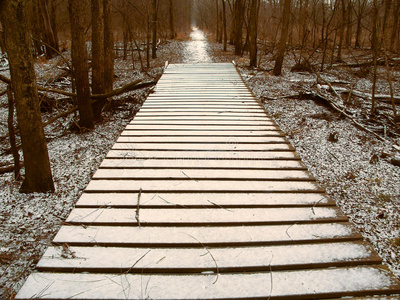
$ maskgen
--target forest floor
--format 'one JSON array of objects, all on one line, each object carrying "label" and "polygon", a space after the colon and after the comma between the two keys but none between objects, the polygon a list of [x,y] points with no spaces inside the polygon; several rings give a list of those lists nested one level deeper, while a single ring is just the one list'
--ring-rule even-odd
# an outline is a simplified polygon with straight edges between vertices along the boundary
[{"label": "forest floor", "polygon": [[[160,46],[157,59],[151,62],[151,71],[144,73],[138,71],[138,61],[134,69],[131,61],[117,58],[115,66],[115,88],[139,78],[149,82],[161,74],[165,61],[172,63],[193,62],[228,62],[235,60],[244,79],[296,148],[308,168],[379,254],[395,274],[400,277],[400,168],[393,163],[400,154],[400,130],[382,114],[373,120],[368,113],[370,106],[368,101],[358,98],[342,101],[326,85],[317,83],[315,74],[289,71],[296,63],[295,53],[290,54],[285,61],[283,76],[272,76],[273,60],[270,54],[262,56],[259,69],[248,69],[248,59],[231,55],[232,49],[223,53],[221,45],[208,42],[200,31],[193,31],[191,40],[165,42]],[[138,111],[151,89],[151,88],[129,93],[112,100],[104,113],[104,120],[97,124],[95,130],[78,134],[70,131],[69,127],[76,116],[71,115],[45,127],[56,193],[20,194],[18,190],[20,182],[15,181],[12,173],[0,174],[0,300],[12,299],[34,267],[66,218],[97,168],[121,132]],[[371,93],[371,76],[359,77],[359,69],[338,67],[329,70],[319,75],[339,89],[352,87],[357,91]],[[39,83],[65,89],[70,87],[70,80],[64,75],[62,59],[56,58],[49,60],[37,59],[36,68]],[[311,92],[316,93],[338,103],[355,118],[383,137],[384,141],[354,126],[347,118],[328,107],[324,101],[308,100],[300,96]],[[7,134],[7,98],[3,95],[0,99],[0,136]],[[71,106],[68,102],[61,100],[42,115],[45,121]],[[9,142],[6,137],[0,140],[0,166],[12,161],[11,155],[4,154]],[[392,69],[395,94],[399,95],[399,70]],[[378,85],[379,93],[388,94],[389,88],[386,80],[381,80]],[[0,73],[9,77],[8,68],[0,66]],[[380,103],[383,114],[390,114],[386,104]],[[385,69],[380,68],[381,76],[385,76]],[[0,91],[6,87],[0,83]]]}]

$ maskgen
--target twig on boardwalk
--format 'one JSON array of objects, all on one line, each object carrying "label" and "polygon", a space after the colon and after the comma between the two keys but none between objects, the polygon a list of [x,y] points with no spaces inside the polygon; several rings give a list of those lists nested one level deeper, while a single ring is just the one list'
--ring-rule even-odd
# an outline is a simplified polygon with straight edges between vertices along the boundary
[{"label": "twig on boardwalk", "polygon": [[219,275],[219,268],[217,262],[215,258],[206,246],[199,240],[195,237],[187,233],[184,233],[187,235],[193,238],[194,239],[206,250],[213,260],[216,267],[216,271],[217,273],[215,281],[212,283],[214,284],[218,281]]},{"label": "twig on boardwalk", "polygon": [[218,203],[215,203],[207,199],[208,202],[218,207],[226,210],[231,212],[235,212],[234,211],[226,208],[222,206],[217,204]]},{"label": "twig on boardwalk", "polygon": [[137,207],[136,211],[135,218],[140,229],[141,226],[139,216],[140,205],[140,201],[142,190],[142,188],[140,188],[137,201]]},{"label": "twig on boardwalk", "polygon": [[268,300],[272,297],[273,283],[272,267],[271,264],[272,264],[273,256],[273,252],[272,255],[271,259],[269,263],[270,275],[270,294],[268,298]]},{"label": "twig on boardwalk", "polygon": [[183,171],[181,171],[186,177],[197,182],[199,181],[189,176]]},{"label": "twig on boardwalk", "polygon": [[137,260],[136,261],[125,273],[126,274],[130,273],[130,271],[144,258],[150,251],[151,253],[151,249],[150,249]]},{"label": "twig on boardwalk", "polygon": [[188,208],[187,206],[180,204],[171,202],[165,199],[159,195],[157,195],[158,197],[167,203],[172,205],[179,206],[184,208]]}]

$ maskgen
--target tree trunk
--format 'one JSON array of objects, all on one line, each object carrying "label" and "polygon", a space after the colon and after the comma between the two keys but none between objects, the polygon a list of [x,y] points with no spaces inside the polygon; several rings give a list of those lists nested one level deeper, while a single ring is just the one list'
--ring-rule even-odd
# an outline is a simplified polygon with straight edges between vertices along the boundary
[{"label": "tree trunk", "polygon": [[[92,94],[103,94],[105,90],[104,87],[104,19],[103,4],[103,0],[91,0],[92,26],[92,44],[91,48],[92,54]],[[99,113],[95,108],[93,112],[96,120],[101,112],[101,109]]]},{"label": "tree trunk", "polygon": [[377,112],[376,100],[375,96],[377,81],[377,61],[379,53],[379,40],[377,30],[378,32],[378,23],[379,13],[377,0],[373,0],[373,22],[372,27],[373,25],[372,32],[372,47],[374,55],[374,60],[373,58],[374,63],[373,80],[372,93],[372,97],[371,112],[370,110],[371,115],[375,115]]},{"label": "tree trunk", "polygon": [[146,40],[146,66],[148,70],[150,67],[150,38],[151,40],[150,31],[151,28],[150,21],[149,19],[147,22]]},{"label": "tree trunk", "polygon": [[129,41],[130,41],[129,36],[128,26],[125,20],[123,22],[123,60],[126,60],[127,58],[127,53]]},{"label": "tree trunk", "polygon": [[392,9],[392,0],[384,0],[384,7],[385,5],[384,16],[382,22],[382,26],[381,39],[380,44],[382,45],[386,45],[385,42],[385,38],[387,30],[387,25],[389,17],[389,11],[393,10]]},{"label": "tree trunk", "polygon": [[0,3],[0,11],[1,19],[5,36],[5,40],[10,66],[11,77],[17,110],[17,115],[24,157],[25,167],[25,177],[20,190],[22,192],[45,192],[54,191],[54,186],[51,171],[47,147],[42,123],[37,90],[36,76],[35,76],[30,36],[26,26],[26,17],[25,13],[26,1],[22,0],[6,0]]},{"label": "tree trunk", "polygon": [[251,0],[250,6],[250,10],[249,33],[249,42],[250,62],[250,66],[253,67],[257,67],[257,39],[258,17],[258,12],[259,10],[260,0]]},{"label": "tree trunk", "polygon": [[32,11],[31,28],[31,32],[33,39],[33,44],[35,52],[34,56],[39,56],[43,54],[44,53],[43,48],[43,43],[41,42],[43,38],[44,28],[40,12],[39,3],[36,1],[32,1],[32,5],[31,9]]},{"label": "tree trunk", "polygon": [[363,27],[362,21],[363,19],[364,12],[366,9],[367,0],[358,0],[357,3],[357,21],[356,38],[355,47],[359,48],[362,46],[361,42]]},{"label": "tree trunk", "polygon": [[20,178],[20,157],[17,145],[16,140],[14,125],[14,106],[15,106],[12,89],[10,84],[8,85],[7,86],[7,92],[9,108],[8,117],[8,126],[9,134],[10,146],[14,161],[14,176],[15,180],[19,180]]},{"label": "tree trunk", "polygon": [[169,0],[169,35],[170,39],[174,39],[176,38],[176,34],[174,22],[174,0]]},{"label": "tree trunk", "polygon": [[346,9],[345,0],[341,0],[342,13],[341,24],[339,24],[339,41],[337,59],[338,61],[342,61],[342,50],[344,38],[346,17]]},{"label": "tree trunk", "polygon": [[113,90],[114,76],[114,60],[115,56],[114,51],[114,38],[113,34],[112,11],[112,0],[104,0],[104,89],[106,93]]},{"label": "tree trunk", "polygon": [[351,0],[349,0],[347,6],[347,21],[346,40],[346,46],[350,47],[352,44],[353,25],[353,5]]},{"label": "tree trunk", "polygon": [[219,8],[218,1],[220,0],[215,0],[216,10],[216,41],[219,42],[220,40],[220,30],[221,32],[220,28],[219,15]]},{"label": "tree trunk", "polygon": [[227,51],[227,32],[226,15],[226,4],[225,0],[221,0],[222,4],[223,22],[223,51]]},{"label": "tree trunk", "polygon": [[82,127],[90,129],[94,128],[93,116],[93,112],[90,100],[90,93],[89,78],[87,58],[87,53],[85,33],[86,28],[83,23],[83,16],[85,12],[84,3],[80,0],[68,0],[69,6],[69,14],[71,30],[71,52],[73,71],[75,82],[78,108],[80,117],[79,124]]},{"label": "tree trunk", "polygon": [[39,5],[45,32],[44,33],[45,39],[45,43],[48,45],[45,45],[46,51],[46,58],[50,58],[57,54],[55,50],[59,51],[58,41],[56,39],[55,28],[52,27],[52,24],[50,15],[51,11],[51,7],[49,7],[49,0],[39,0]]},{"label": "tree trunk", "polygon": [[390,50],[398,53],[399,51],[399,49],[396,50],[398,51],[395,51],[396,37],[397,39],[399,31],[398,29],[400,25],[399,23],[400,5],[400,1],[397,1],[395,8],[393,11],[393,24],[391,33],[390,44]]},{"label": "tree trunk", "polygon": [[274,68],[273,73],[276,76],[280,76],[281,74],[284,57],[286,48],[286,44],[289,31],[290,20],[291,6],[291,0],[284,0],[284,4],[282,20],[282,27],[280,39],[278,47],[278,51],[276,59]]},{"label": "tree trunk", "polygon": [[233,27],[233,41],[235,49],[235,55],[242,55],[243,44],[242,37],[242,30],[244,19],[244,4],[243,0],[235,0],[234,5],[234,9]]},{"label": "tree trunk", "polygon": [[158,0],[153,0],[152,3],[152,57],[153,59],[157,58],[157,53],[156,55],[157,47],[157,20],[158,4]]}]

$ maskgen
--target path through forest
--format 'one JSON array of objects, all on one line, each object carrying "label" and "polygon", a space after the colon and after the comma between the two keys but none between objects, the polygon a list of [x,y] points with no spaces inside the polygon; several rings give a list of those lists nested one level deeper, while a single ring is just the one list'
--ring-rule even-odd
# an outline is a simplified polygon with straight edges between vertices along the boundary
[{"label": "path through forest", "polygon": [[185,46],[184,59],[184,63],[206,63],[213,62],[208,52],[209,47],[208,42],[203,31],[202,31],[196,27],[193,27],[193,30],[190,35],[190,41],[186,42]]}]

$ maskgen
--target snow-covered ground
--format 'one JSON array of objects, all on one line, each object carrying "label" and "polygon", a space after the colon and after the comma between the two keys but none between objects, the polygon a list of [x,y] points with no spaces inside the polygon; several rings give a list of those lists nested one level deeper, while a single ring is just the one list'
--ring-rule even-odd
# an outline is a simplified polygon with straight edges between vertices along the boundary
[{"label": "snow-covered ground", "polygon": [[[267,71],[247,70],[248,60],[221,51],[222,46],[207,42],[202,32],[195,29],[192,34],[194,41],[170,42],[160,46],[157,60],[152,63],[152,71],[148,75],[133,68],[131,60],[116,59],[116,88],[137,78],[148,80],[160,73],[165,61],[172,63],[191,62],[202,62],[237,61],[245,80],[260,99],[267,97],[278,100],[264,100],[264,106],[285,132],[313,174],[341,208],[347,214],[386,262],[394,273],[400,278],[400,168],[390,164],[390,158],[400,153],[392,145],[399,146],[400,139],[388,138],[386,143],[356,128],[347,120],[323,106],[309,100],[282,99],[281,96],[292,94],[304,89],[313,88],[315,80],[312,75],[293,73],[285,69],[282,77],[271,76]],[[148,90],[122,96],[118,106],[113,106],[105,114],[104,122],[96,125],[95,131],[79,134],[71,133],[68,129],[72,116],[62,119],[46,128],[49,150],[56,190],[55,194],[35,194],[27,195],[18,193],[19,182],[15,182],[11,173],[0,175],[0,299],[12,299],[12,295],[19,289],[40,258],[74,205],[100,163],[123,129],[132,118],[149,92]],[[36,65],[39,81],[43,83],[61,73],[62,61],[57,58],[49,61],[38,60]],[[4,95],[0,100],[0,135],[7,133],[7,100]],[[264,57],[263,69],[270,69],[273,63],[269,57]],[[11,155],[0,155],[0,164],[12,160]],[[370,80],[364,79],[356,82],[360,86],[370,87]],[[346,74],[333,74],[333,78],[350,80]],[[51,112],[43,115],[46,120],[57,113],[57,107]],[[8,147],[8,139],[0,141],[2,149]],[[331,133],[336,135],[337,141],[328,141]],[[6,87],[0,83],[0,92]],[[2,71],[3,75],[9,76],[8,71]],[[396,87],[399,88],[397,76]]]},{"label": "snow-covered ground", "polygon": [[212,62],[212,58],[209,54],[209,45],[205,36],[204,32],[200,30],[196,27],[194,27],[190,35],[190,40],[185,42],[184,57],[184,63],[207,63]]}]

